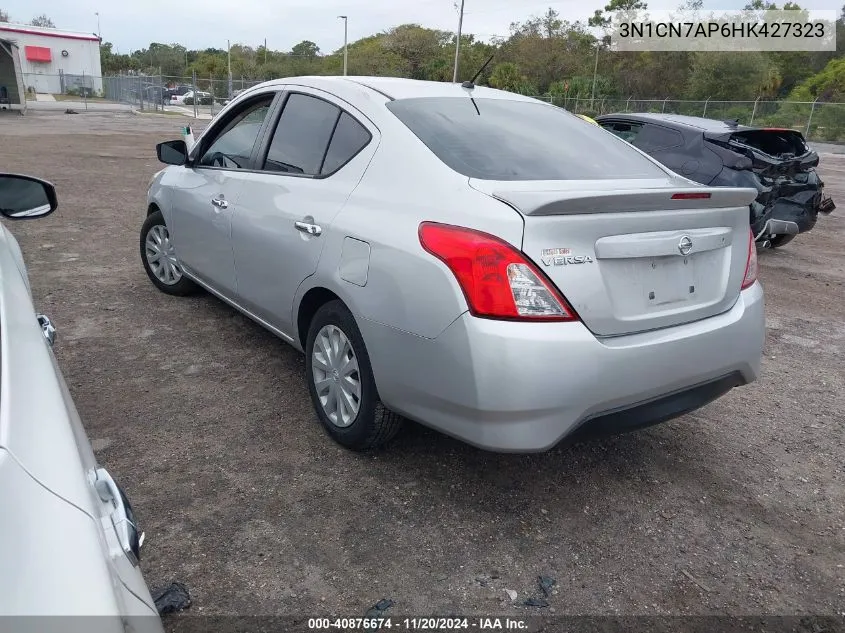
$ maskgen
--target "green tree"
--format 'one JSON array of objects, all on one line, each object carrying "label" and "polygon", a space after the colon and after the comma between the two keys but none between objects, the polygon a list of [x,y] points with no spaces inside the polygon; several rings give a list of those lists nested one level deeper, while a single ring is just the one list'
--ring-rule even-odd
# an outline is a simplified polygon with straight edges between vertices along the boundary
[{"label": "green tree", "polygon": [[647,3],[643,0],[610,0],[603,10],[596,10],[593,16],[588,19],[588,25],[595,27],[609,27],[612,21],[612,17],[608,14],[618,11],[631,12],[645,11],[647,8]]},{"label": "green tree", "polygon": [[416,24],[404,24],[389,30],[383,35],[383,46],[403,59],[406,65],[405,76],[417,79],[426,79],[425,67],[431,59],[438,56],[446,45],[450,43],[454,36],[448,32],[424,28]]},{"label": "green tree", "polygon": [[809,78],[791,92],[788,100],[805,101],[811,101],[815,99],[822,101],[828,101],[845,102],[845,57],[831,60],[823,70]]},{"label": "green tree", "polygon": [[308,40],[304,40],[297,44],[292,48],[291,53],[293,56],[312,59],[320,54],[320,50],[316,43]]},{"label": "green tree", "polygon": [[7,23],[10,21],[9,14],[3,10],[1,8],[0,10],[0,22],[4,22]]},{"label": "green tree", "polygon": [[753,100],[761,96],[772,96],[772,87],[779,84],[776,67],[760,52],[694,52],[687,94],[691,99],[736,100]]},{"label": "green tree", "polygon": [[[385,33],[368,37],[349,44],[348,49],[348,72],[353,75],[398,76],[406,76],[407,68],[407,62],[399,54],[388,48],[385,44]],[[342,48],[327,58],[323,58],[324,69],[327,74],[340,74],[342,70]]]},{"label": "green tree", "polygon": [[52,28],[55,28],[55,25],[51,19],[45,14],[41,14],[33,18],[30,23],[32,26]]},{"label": "green tree", "polygon": [[509,62],[504,62],[496,65],[490,77],[489,83],[492,87],[517,93],[524,94],[536,94],[536,90],[527,77],[521,73],[517,65]]}]

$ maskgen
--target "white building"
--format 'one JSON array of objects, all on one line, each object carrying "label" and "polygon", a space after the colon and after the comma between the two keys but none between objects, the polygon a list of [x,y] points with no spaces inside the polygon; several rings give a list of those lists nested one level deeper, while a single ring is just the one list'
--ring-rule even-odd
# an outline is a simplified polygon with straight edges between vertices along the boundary
[{"label": "white building", "polygon": [[28,25],[8,23],[0,23],[0,39],[10,41],[16,44],[20,58],[20,67],[25,90],[40,93],[62,93],[85,87],[98,94],[103,91],[100,52],[100,38],[95,34],[81,33]]}]

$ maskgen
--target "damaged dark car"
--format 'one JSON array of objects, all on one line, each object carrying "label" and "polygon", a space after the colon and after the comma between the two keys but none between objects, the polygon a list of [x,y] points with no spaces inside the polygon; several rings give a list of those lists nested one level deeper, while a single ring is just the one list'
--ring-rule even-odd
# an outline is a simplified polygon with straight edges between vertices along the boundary
[{"label": "damaged dark car", "polygon": [[836,208],[831,198],[823,193],[824,185],[815,169],[819,162],[818,154],[809,147],[801,133],[791,129],[754,127],[739,125],[737,121],[723,121],[682,115],[621,113],[597,117],[598,124],[634,145],[677,173],[702,184],[713,186],[753,187],[760,193],[750,207],[750,223],[757,242],[763,247],[779,247],[790,241],[798,234],[814,228],[819,213],[828,214]]}]

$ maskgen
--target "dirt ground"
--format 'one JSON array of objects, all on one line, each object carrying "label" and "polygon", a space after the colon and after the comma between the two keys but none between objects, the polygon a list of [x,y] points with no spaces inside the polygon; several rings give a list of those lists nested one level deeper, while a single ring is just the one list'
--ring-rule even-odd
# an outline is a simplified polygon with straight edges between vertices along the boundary
[{"label": "dirt ground", "polygon": [[[61,209],[48,219],[12,225],[26,256],[37,308],[52,317],[59,330],[55,352],[100,460],[127,490],[146,533],[142,567],[150,586],[182,581],[193,594],[192,614],[235,614],[360,616],[381,598],[396,601],[388,613],[396,617],[433,615],[652,614],[843,614],[845,610],[845,378],[845,154],[822,153],[820,171],[840,208],[782,250],[761,253],[761,277],[767,296],[768,333],[762,378],[695,413],[645,431],[531,455],[491,455],[410,423],[388,450],[364,457],[339,448],[323,433],[309,402],[300,354],[208,294],[182,300],[157,292],[141,268],[138,245],[148,180],[157,169],[154,143],[176,137],[187,120],[151,116],[37,113],[26,117],[0,117],[0,169],[42,176],[56,183]],[[557,579],[547,610],[522,606],[525,599],[539,594],[538,575]]]}]

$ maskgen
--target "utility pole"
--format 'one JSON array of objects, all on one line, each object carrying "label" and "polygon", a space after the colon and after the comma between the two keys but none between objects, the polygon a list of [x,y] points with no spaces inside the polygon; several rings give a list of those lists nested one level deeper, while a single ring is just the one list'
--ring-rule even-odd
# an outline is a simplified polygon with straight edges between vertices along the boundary
[{"label": "utility pole", "polygon": [[342,15],[337,17],[344,20],[344,48],[343,71],[343,75],[347,77],[348,61],[348,16]]},{"label": "utility pole", "polygon": [[595,91],[596,87],[597,71],[598,62],[600,46],[600,42],[598,39],[596,42],[596,54],[594,68],[594,72],[592,86],[591,105],[591,109],[594,105]]},{"label": "utility pole", "polygon": [[95,14],[97,18],[97,33],[99,40],[100,38],[100,43],[102,43],[101,31],[100,26],[100,21],[99,12],[95,12]]},{"label": "utility pole", "polygon": [[464,0],[461,0],[460,11],[457,34],[453,78],[453,82],[457,82],[458,78],[460,43],[462,32],[462,23],[464,12]]},{"label": "utility pole", "polygon": [[266,67],[267,61],[267,40],[265,37],[264,42],[264,64]]}]

